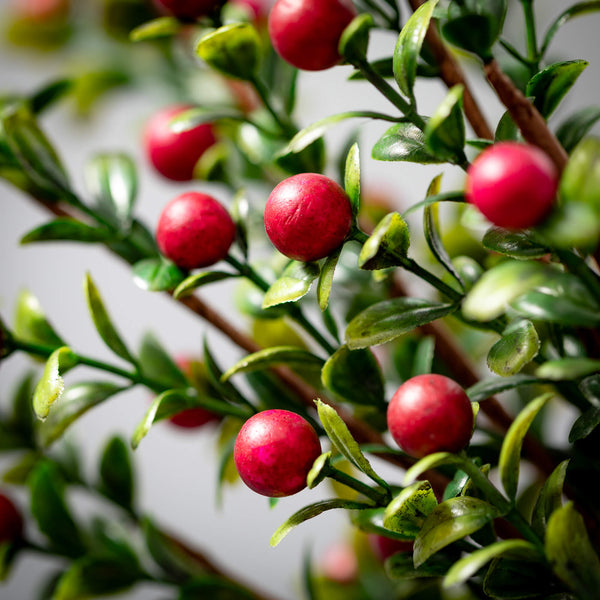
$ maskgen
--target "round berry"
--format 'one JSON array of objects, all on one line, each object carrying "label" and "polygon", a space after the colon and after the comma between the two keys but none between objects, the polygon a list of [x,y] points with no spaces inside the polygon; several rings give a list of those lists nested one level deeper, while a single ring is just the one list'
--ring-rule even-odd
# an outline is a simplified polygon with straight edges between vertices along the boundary
[{"label": "round berry", "polygon": [[245,422],[236,439],[234,447],[234,461],[240,477],[249,488],[260,494],[271,497],[281,497],[295,494],[306,487],[306,478],[314,462],[321,452],[320,441],[313,427],[300,415],[286,410],[273,409],[257,413]]},{"label": "round berry", "polygon": [[319,565],[322,575],[329,580],[339,583],[343,585],[352,583],[356,581],[359,573],[359,564],[357,555],[352,545],[344,540],[330,545],[325,551],[320,561]]},{"label": "round berry", "polygon": [[389,431],[396,442],[405,452],[414,457],[421,458],[431,453],[442,451],[458,452],[468,445],[473,430],[474,416],[471,403],[464,389],[452,379],[438,374],[425,374],[416,376],[406,381],[397,389],[388,406],[387,413],[387,422]]},{"label": "round berry", "polygon": [[271,10],[268,20],[268,31],[274,49],[287,62],[300,69],[314,71],[327,69],[339,63],[341,59],[338,49],[340,38],[345,28],[357,14],[351,0],[277,0]]},{"label": "round berry", "polygon": [[224,0],[154,0],[159,7],[164,9],[174,16],[186,20],[194,20],[202,16],[209,14],[219,6],[223,4]]},{"label": "round berry", "polygon": [[12,501],[4,494],[0,494],[0,544],[7,542],[13,542],[21,538],[23,533],[23,519],[21,514]]},{"label": "round berry", "polygon": [[166,205],[159,217],[156,232],[156,240],[162,254],[183,269],[191,269],[209,266],[225,258],[235,237],[236,229],[231,217],[225,208],[214,198],[203,193],[189,192],[177,196]]},{"label": "round berry", "polygon": [[205,151],[217,141],[211,124],[203,123],[189,130],[178,132],[173,131],[171,127],[172,120],[179,114],[193,107],[185,105],[175,105],[163,109],[153,115],[147,123],[144,133],[144,144],[147,157],[150,162],[159,173],[170,180],[179,181],[188,181],[193,179],[196,164]]},{"label": "round berry", "polygon": [[465,189],[467,201],[475,205],[488,220],[495,225],[510,229],[521,229],[535,226],[547,216],[554,204],[558,183],[558,172],[550,159],[540,148],[515,142],[502,142],[493,145],[483,151],[468,168]]},{"label": "round berry", "polygon": [[352,224],[352,211],[350,201],[343,188],[334,181],[323,175],[312,173],[305,173],[292,176],[282,181],[273,189],[266,203],[264,215],[266,233],[273,244],[281,253],[292,259],[303,261],[313,261],[327,256],[342,244],[349,232]]}]

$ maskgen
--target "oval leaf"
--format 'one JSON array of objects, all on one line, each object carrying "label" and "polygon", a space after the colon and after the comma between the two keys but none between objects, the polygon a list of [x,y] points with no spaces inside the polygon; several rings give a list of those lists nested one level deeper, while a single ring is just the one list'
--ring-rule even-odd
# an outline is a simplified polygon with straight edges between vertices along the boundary
[{"label": "oval leaf", "polygon": [[65,345],[63,341],[47,319],[37,298],[27,290],[23,290],[18,296],[16,305],[14,321],[14,332],[18,338],[30,343],[37,344],[51,348],[56,348]]},{"label": "oval leaf", "polygon": [[547,293],[540,291],[533,291],[527,293],[511,302],[510,306],[520,314],[531,319],[544,321],[565,326],[580,327],[595,327],[600,325],[600,315],[598,311],[582,301],[581,297],[569,296],[566,291],[561,294]]},{"label": "oval leaf", "polygon": [[[600,106],[593,106],[580,109],[561,122],[556,131],[556,137],[569,155],[600,118]],[[597,5],[600,9],[600,0]]]},{"label": "oval leaf", "polygon": [[600,360],[581,357],[583,358],[567,358],[548,361],[541,365],[536,371],[536,375],[541,378],[554,381],[577,379],[600,371]]},{"label": "oval leaf", "polygon": [[565,460],[557,466],[545,482],[537,498],[533,511],[531,523],[534,530],[542,540],[544,537],[548,520],[553,512],[562,506],[562,501],[565,481],[569,460]]},{"label": "oval leaf", "polygon": [[428,147],[425,142],[423,131],[411,123],[399,123],[390,127],[373,146],[371,154],[373,159],[383,161],[401,161],[412,162],[420,164],[433,164],[445,162],[443,158],[436,156]]},{"label": "oval leaf", "polygon": [[550,252],[549,249],[532,240],[526,231],[517,231],[509,230],[498,227],[492,227],[486,231],[482,240],[483,246],[489,250],[517,259],[530,259],[541,258]]},{"label": "oval leaf", "polygon": [[464,161],[465,127],[462,106],[462,101],[464,89],[464,85],[458,84],[451,88],[442,102],[436,109],[434,113],[428,120],[424,132],[424,136],[426,144],[433,154],[452,162],[459,162]]},{"label": "oval leaf", "polygon": [[131,462],[130,451],[123,440],[117,436],[113,436],[106,445],[103,452],[100,464],[100,490],[108,497],[118,504],[126,509],[132,508],[134,489],[133,468]]},{"label": "oval leaf", "polygon": [[503,333],[502,337],[491,347],[487,357],[487,364],[491,371],[500,376],[508,376],[516,374],[538,354],[541,344],[537,331],[530,321],[522,320],[512,324]]},{"label": "oval leaf", "polygon": [[132,270],[133,279],[136,285],[142,289],[148,291],[171,291],[177,288],[185,279],[184,273],[173,262],[162,257],[141,260],[133,265]]},{"label": "oval leaf", "polygon": [[320,269],[316,263],[306,263],[298,261],[291,261],[289,265],[285,268],[282,274],[270,287],[265,294],[262,307],[263,309],[287,302],[292,302],[299,299],[308,293],[313,282],[319,275]]},{"label": "oval leaf", "polygon": [[208,284],[225,280],[230,278],[237,277],[237,275],[233,273],[218,271],[210,271],[196,274],[189,276],[179,283],[174,290],[173,295],[176,299],[191,295],[198,288]]},{"label": "oval leaf", "polygon": [[363,244],[358,259],[358,264],[360,268],[368,270],[377,270],[400,265],[406,257],[410,242],[410,236],[407,223],[398,212],[390,212],[375,227],[372,234]]},{"label": "oval leaf", "polygon": [[420,531],[427,516],[437,507],[438,503],[430,483],[426,481],[421,481],[406,487],[389,503],[384,512],[383,523],[384,527],[409,538],[414,538]]},{"label": "oval leaf", "polygon": [[20,243],[24,245],[29,243],[51,241],[75,241],[85,243],[93,243],[109,241],[113,236],[110,230],[88,225],[73,218],[65,217],[53,220],[30,231],[21,238]]},{"label": "oval leaf", "polygon": [[546,383],[548,381],[535,376],[522,374],[518,374],[507,377],[501,377],[482,380],[466,390],[469,397],[472,402],[481,402],[499,393],[526,385],[533,385]]}]

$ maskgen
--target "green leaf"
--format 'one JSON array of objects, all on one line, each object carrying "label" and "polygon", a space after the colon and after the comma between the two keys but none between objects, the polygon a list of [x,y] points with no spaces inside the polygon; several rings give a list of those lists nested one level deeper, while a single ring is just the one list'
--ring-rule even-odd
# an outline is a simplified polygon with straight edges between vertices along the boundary
[{"label": "green leaf", "polygon": [[504,557],[496,557],[492,562],[485,577],[483,589],[487,596],[493,598],[528,598],[537,599],[541,597],[547,600],[565,600],[561,593],[557,598],[553,593],[555,589],[549,569],[545,560],[525,560],[521,558],[517,560]]},{"label": "green leaf", "polygon": [[515,141],[519,140],[520,131],[508,110],[503,114],[498,123],[494,136],[494,142],[505,141]]},{"label": "green leaf", "polygon": [[322,312],[326,311],[329,304],[329,300],[332,287],[335,270],[343,247],[340,247],[326,258],[321,268],[318,281],[317,290],[317,301]]},{"label": "green leaf", "polygon": [[368,349],[350,350],[347,346],[343,345],[325,362],[321,374],[321,379],[326,388],[341,399],[353,404],[377,406],[384,407],[385,399],[384,384],[380,366],[372,352]]},{"label": "green leaf", "polygon": [[368,307],[351,320],[346,330],[345,337],[346,343],[350,349],[357,349],[385,343],[394,339],[421,326],[446,316],[456,311],[456,305],[409,297],[401,297],[382,301]]},{"label": "green leaf", "polygon": [[548,118],[557,107],[584,69],[588,66],[588,62],[584,60],[572,60],[568,61],[558,62],[547,67],[532,77],[528,83],[526,89],[526,96],[534,98],[533,104],[544,117]]},{"label": "green leaf", "polygon": [[295,513],[278,528],[271,537],[270,544],[273,547],[277,546],[288,533],[295,527],[306,521],[319,515],[326,511],[335,509],[356,510],[360,509],[371,508],[370,505],[343,499],[330,499],[317,502],[301,509]]},{"label": "green leaf", "polygon": [[197,600],[205,598],[212,600],[255,600],[255,594],[234,581],[221,575],[204,574],[200,576],[196,576],[181,586],[176,600]]},{"label": "green leaf", "polygon": [[312,283],[319,275],[320,270],[318,264],[310,262],[291,261],[280,276],[270,287],[265,294],[262,307],[264,309],[278,305],[287,302],[292,302],[297,300],[307,294],[311,287]]},{"label": "green leaf", "polygon": [[307,486],[309,489],[313,489],[323,481],[328,475],[330,468],[331,451],[321,454],[314,462],[307,476]]},{"label": "green leaf", "polygon": [[571,443],[584,439],[592,433],[600,423],[600,408],[595,406],[588,409],[576,419],[569,433],[568,441]]},{"label": "green leaf", "polygon": [[375,144],[372,149],[371,155],[373,159],[383,161],[401,161],[412,162],[420,164],[433,164],[445,162],[444,159],[433,154],[426,144],[423,131],[411,123],[403,122],[391,126],[378,140]]},{"label": "green leaf", "polygon": [[427,516],[437,507],[438,503],[430,483],[426,481],[418,481],[406,487],[389,503],[384,512],[383,523],[384,527],[409,538],[414,538],[420,531]]},{"label": "green leaf", "polygon": [[498,227],[491,227],[484,235],[482,241],[483,246],[489,250],[495,252],[517,259],[534,259],[543,257],[551,251],[531,238],[527,231],[517,231],[509,230]]},{"label": "green leaf", "polygon": [[435,354],[435,337],[432,335],[427,335],[422,337],[418,342],[414,351],[414,359],[412,367],[412,376],[424,374],[428,374],[433,372],[433,362]]},{"label": "green leaf", "polygon": [[368,13],[363,13],[356,16],[345,28],[340,39],[338,48],[340,55],[344,57],[349,63],[356,63],[365,60],[368,48],[370,29],[374,27],[373,17]]},{"label": "green leaf", "polygon": [[244,357],[224,373],[221,377],[221,381],[225,382],[235,374],[257,370],[263,370],[281,364],[289,366],[306,367],[314,368],[320,370],[324,364],[323,359],[308,351],[296,346],[275,346],[260,350]]},{"label": "green leaf", "polygon": [[14,321],[14,332],[16,336],[26,342],[37,344],[51,348],[55,348],[66,345],[47,319],[38,300],[32,293],[27,290],[22,290],[17,299]]},{"label": "green leaf", "polygon": [[211,385],[216,390],[219,397],[223,397],[236,404],[248,405],[248,401],[230,381],[222,381],[223,371],[219,366],[209,348],[206,339],[204,342],[204,363],[206,367],[206,373]]},{"label": "green leaf", "polygon": [[384,216],[374,229],[372,233],[362,247],[358,259],[358,264],[360,268],[368,270],[376,270],[401,265],[406,258],[410,242],[410,236],[407,223],[398,212],[390,212]]},{"label": "green leaf", "polygon": [[564,488],[564,482],[566,477],[569,460],[565,460],[558,465],[547,479],[539,493],[533,511],[531,520],[532,528],[542,540],[544,537],[548,521],[552,513],[561,507]]},{"label": "green leaf", "polygon": [[48,461],[42,461],[35,469],[30,476],[29,485],[31,492],[31,513],[36,522],[39,529],[49,540],[56,550],[71,557],[77,557],[85,551],[81,533],[72,516],[65,502],[64,495],[64,482],[56,465]]},{"label": "green leaf", "polygon": [[482,380],[472,386],[466,390],[469,397],[472,402],[481,402],[495,395],[508,390],[517,388],[526,385],[537,385],[549,382],[536,376],[521,374],[511,376],[494,378]]},{"label": "green leaf", "polygon": [[19,548],[19,544],[8,541],[0,542],[0,582],[3,582],[7,580],[10,574],[11,567],[18,553]]},{"label": "green leaf", "polygon": [[56,241],[74,241],[86,243],[91,243],[104,242],[110,240],[113,236],[111,232],[107,229],[102,228],[89,225],[70,217],[61,217],[37,227],[30,231],[21,238],[20,243],[25,244],[37,242]]},{"label": "green leaf", "polygon": [[414,105],[415,101],[413,89],[416,78],[418,59],[432,16],[438,0],[428,0],[417,9],[405,23],[396,42],[393,58],[393,73],[400,90]]},{"label": "green leaf", "polygon": [[540,57],[544,57],[549,45],[560,28],[571,19],[579,15],[588,13],[600,10],[600,0],[592,0],[577,3],[569,7],[560,14],[552,23],[544,36],[540,49]]},{"label": "green leaf", "polygon": [[345,164],[344,177],[344,185],[345,191],[350,199],[353,217],[356,218],[360,208],[361,193],[360,182],[360,155],[358,143],[354,143],[348,152]]},{"label": "green leaf", "polygon": [[35,413],[39,419],[44,420],[48,415],[51,407],[64,391],[64,381],[61,375],[77,364],[77,357],[68,347],[64,346],[55,350],[50,356],[47,361],[41,378],[35,387],[33,398],[33,408]]},{"label": "green leaf", "polygon": [[158,292],[159,291],[171,291],[177,288],[185,279],[185,273],[171,261],[163,257],[152,258],[144,259],[134,264],[132,270],[133,280],[138,287],[146,291]]},{"label": "green leaf", "polygon": [[426,560],[437,552],[450,544],[475,532],[494,519],[500,516],[498,509],[488,503],[476,498],[468,496],[462,496],[451,498],[438,505],[429,515],[426,519],[421,530],[415,540],[413,558],[415,567],[422,565]]},{"label": "green leaf", "polygon": [[464,464],[464,459],[458,455],[447,452],[436,452],[426,456],[418,461],[408,469],[406,471],[403,484],[407,486],[412,484],[421,475],[430,469],[434,469],[440,466],[447,465],[460,465]]},{"label": "green leaf", "polygon": [[[552,248],[570,250],[574,248],[580,249],[584,252],[591,252],[597,246],[600,239],[600,212],[596,207],[577,200],[567,200],[566,202],[556,205],[549,215],[536,229],[536,233],[545,244]],[[593,178],[593,173],[590,173],[590,182]]]},{"label": "green leaf", "polygon": [[191,295],[194,291],[202,286],[232,278],[237,277],[235,273],[220,271],[208,271],[192,275],[187,277],[177,285],[173,292],[173,296],[177,299]]},{"label": "green leaf", "polygon": [[173,388],[187,388],[189,384],[188,380],[181,370],[166,351],[155,336],[151,333],[147,332],[143,336],[139,352],[139,359],[141,368],[144,375]]},{"label": "green leaf", "polygon": [[538,549],[531,543],[524,540],[515,540],[517,539],[497,542],[473,552],[455,562],[445,575],[443,582],[443,587],[450,587],[458,584],[465,583],[490,561],[498,557],[503,556],[516,559],[526,559],[536,558],[540,555]]},{"label": "green leaf", "polygon": [[[556,130],[556,137],[564,148],[567,153],[571,154],[574,149],[594,125],[600,118],[600,106],[593,106],[581,109],[575,112],[567,118],[563,120]],[[600,0],[597,5],[600,7]]]},{"label": "green leaf", "polygon": [[100,211],[121,229],[125,231],[130,227],[133,208],[135,203],[138,183],[135,163],[128,155],[121,153],[105,154],[96,155],[86,163],[84,173],[85,183],[88,191],[95,200]]},{"label": "green leaf", "polygon": [[29,98],[28,103],[31,110],[34,115],[39,115],[73,90],[74,82],[69,79],[58,79],[36,90]]},{"label": "green leaf", "polygon": [[600,212],[600,201],[598,197],[598,189],[600,185],[600,138],[594,137],[588,137],[576,146],[571,155],[563,172],[560,183],[559,194],[563,205],[576,204],[583,204],[593,209],[596,213]]},{"label": "green leaf", "polygon": [[43,447],[47,447],[60,438],[69,426],[89,410],[116,394],[123,391],[124,387],[108,382],[79,382],[66,389],[53,405],[46,419],[38,425],[37,434],[39,442]]},{"label": "green leaf", "polygon": [[84,290],[89,310],[96,328],[100,336],[108,347],[117,355],[135,365],[137,361],[131,354],[112,323],[98,290],[89,273],[86,273],[86,277],[84,281]]},{"label": "green leaf", "polygon": [[129,37],[132,42],[137,42],[157,39],[161,38],[174,36],[178,33],[182,26],[181,22],[176,17],[159,17],[136,27],[130,32]]},{"label": "green leaf", "polygon": [[572,357],[547,361],[537,368],[535,375],[541,378],[556,381],[577,379],[591,374],[600,371],[600,360],[582,357],[581,358]]},{"label": "green leaf", "polygon": [[423,564],[415,569],[412,553],[398,552],[385,560],[385,573],[392,579],[402,582],[406,580],[429,578],[438,578],[444,575],[448,570],[452,564],[452,560],[444,555],[438,554],[431,557]]},{"label": "green leaf", "polygon": [[365,457],[356,441],[352,436],[346,424],[332,407],[317,399],[316,402],[319,418],[329,438],[333,445],[349,462],[383,488],[388,489],[388,484],[373,469],[368,459]]},{"label": "green leaf", "polygon": [[487,365],[493,373],[502,376],[509,376],[518,373],[538,354],[541,344],[538,334],[533,324],[527,320],[518,320],[507,327],[502,336],[490,349],[487,356]]},{"label": "green leaf", "polygon": [[196,48],[197,55],[213,68],[229,76],[250,81],[254,78],[260,61],[261,53],[261,40],[259,34],[252,24],[239,22],[225,25],[201,37]]},{"label": "green leaf", "polygon": [[442,102],[427,121],[424,131],[424,138],[427,146],[433,154],[451,162],[459,163],[464,161],[465,129],[462,107],[464,88],[463,84],[457,84],[450,89]]},{"label": "green leaf", "polygon": [[554,395],[553,393],[547,393],[542,395],[531,401],[522,409],[513,421],[506,434],[503,441],[500,453],[498,465],[500,478],[508,496],[512,501],[516,498],[520,468],[522,443],[535,417]]},{"label": "green leaf", "polygon": [[133,467],[131,461],[130,450],[120,436],[114,436],[109,440],[104,449],[100,464],[100,490],[109,498],[126,509],[130,509],[133,505],[134,489],[134,482]]},{"label": "green leaf", "polygon": [[592,600],[597,597],[597,592],[600,587],[600,561],[596,552],[590,541],[583,518],[575,508],[572,502],[568,502],[566,505],[554,511],[549,519],[545,539],[545,547],[546,555],[552,566],[554,572],[573,592],[577,597],[583,600]]}]

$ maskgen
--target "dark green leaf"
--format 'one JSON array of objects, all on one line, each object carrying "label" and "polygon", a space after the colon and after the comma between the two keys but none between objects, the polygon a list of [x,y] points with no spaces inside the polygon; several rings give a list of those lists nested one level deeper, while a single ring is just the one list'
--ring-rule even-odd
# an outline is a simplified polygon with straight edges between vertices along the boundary
[{"label": "dark green leaf", "polygon": [[373,17],[368,13],[363,13],[356,16],[344,30],[340,39],[338,48],[340,53],[348,62],[353,63],[365,61],[368,47],[370,30],[374,25]]},{"label": "dark green leaf", "polygon": [[489,250],[517,259],[530,259],[541,258],[551,251],[542,245],[531,239],[526,231],[519,231],[509,230],[498,227],[492,227],[486,231],[482,240],[482,244]]},{"label": "dark green leaf", "polygon": [[20,548],[19,544],[9,541],[0,542],[0,582],[3,582],[7,580],[10,574],[10,570]]},{"label": "dark green leaf", "polygon": [[540,49],[540,57],[543,57],[546,52],[549,45],[560,28],[571,19],[579,15],[588,13],[600,10],[600,1],[596,0],[591,0],[577,3],[569,7],[560,14],[552,23],[548,29],[543,39]]},{"label": "dark green leaf", "polygon": [[[580,109],[561,122],[556,131],[556,137],[569,155],[589,131],[600,118],[600,107],[595,106]],[[598,3],[600,7],[600,0]]]},{"label": "dark green leaf", "polygon": [[487,379],[482,380],[466,390],[469,397],[472,402],[481,402],[499,393],[526,385],[533,385],[545,383],[548,381],[532,375],[517,374],[512,376]]},{"label": "dark green leaf", "polygon": [[577,597],[583,600],[594,600],[597,596],[597,591],[600,587],[600,561],[590,541],[584,520],[581,515],[574,507],[573,502],[568,502],[566,505],[554,511],[548,521],[545,542],[546,555],[552,566],[554,572],[573,592]]},{"label": "dark green leaf", "polygon": [[593,407],[588,409],[576,419],[569,433],[569,443],[573,443],[577,441],[585,438],[593,432],[600,423],[600,408],[596,407]]},{"label": "dark green leaf", "polygon": [[23,290],[18,296],[16,305],[14,323],[14,332],[17,337],[27,342],[44,346],[51,348],[56,348],[64,345],[64,342],[54,329],[47,319],[37,298],[27,290]]},{"label": "dark green leaf", "polygon": [[557,466],[545,482],[539,493],[534,507],[531,521],[532,527],[542,540],[544,537],[548,521],[553,512],[562,506],[562,502],[564,483],[566,477],[569,460],[565,460]]},{"label": "dark green leaf", "polygon": [[380,406],[384,405],[385,397],[381,369],[377,360],[370,349],[363,349],[351,350],[343,344],[324,364],[321,375],[322,381],[325,387],[341,399],[354,404],[359,404]]},{"label": "dark green leaf", "polygon": [[89,225],[70,217],[61,217],[38,227],[30,231],[21,238],[20,243],[25,244],[37,242],[54,241],[74,241],[86,243],[91,243],[104,242],[109,240],[113,237],[111,232],[107,229],[102,228]]},{"label": "dark green leaf", "polygon": [[72,91],[74,81],[67,79],[59,79],[37,90],[29,99],[29,106],[33,114],[37,115],[41,113]]},{"label": "dark green leaf", "polygon": [[426,144],[423,132],[417,127],[411,123],[403,122],[391,126],[379,139],[372,148],[372,158],[376,160],[385,161],[404,161],[422,164],[432,164],[444,162],[444,159],[433,154]]},{"label": "dark green leaf", "polygon": [[172,291],[185,281],[185,273],[171,261],[162,257],[152,258],[144,259],[134,264],[132,268],[133,279],[137,286],[146,291]]},{"label": "dark green leaf", "polygon": [[32,406],[32,399],[37,377],[37,372],[30,371],[20,378],[11,397],[11,402],[12,414],[10,414],[7,424],[10,429],[27,440],[32,441],[32,436],[35,420],[35,415]]},{"label": "dark green leaf", "polygon": [[410,236],[407,223],[397,212],[389,212],[376,226],[371,235],[363,245],[359,254],[358,263],[360,268],[368,270],[376,270],[401,265],[406,257],[410,242]]},{"label": "dark green leaf", "polygon": [[155,336],[151,333],[146,333],[143,337],[139,352],[139,358],[142,371],[146,376],[158,381],[162,382],[171,387],[185,389],[189,384],[187,379],[181,370],[165,350]]},{"label": "dark green leaf", "polygon": [[556,381],[577,379],[600,371],[600,360],[582,357],[581,358],[573,357],[566,358],[547,361],[537,368],[535,375],[541,378]]},{"label": "dark green leaf", "polygon": [[502,116],[499,121],[494,136],[494,142],[505,141],[515,141],[519,139],[520,130],[514,121],[508,109]]},{"label": "dark green leaf", "polygon": [[538,334],[533,324],[526,320],[520,320],[511,324],[503,333],[502,337],[490,349],[487,356],[487,364],[491,371],[500,376],[508,376],[517,374],[538,354],[541,344]]},{"label": "dark green leaf", "polygon": [[108,497],[124,508],[129,509],[132,507],[134,494],[134,477],[129,448],[119,436],[113,436],[106,445],[103,452],[100,465],[100,490]]},{"label": "dark green leaf", "polygon": [[283,303],[296,301],[308,293],[313,282],[319,275],[320,270],[318,264],[314,263],[308,263],[297,261],[291,261],[277,280],[270,287],[265,294],[262,307],[264,309],[278,305]]},{"label": "dark green leaf", "polygon": [[192,275],[187,277],[177,285],[173,292],[173,296],[177,299],[190,295],[197,289],[208,284],[225,280],[231,278],[237,277],[237,275],[233,273],[220,271],[207,271]]},{"label": "dark green leaf", "polygon": [[425,324],[429,323],[453,313],[456,309],[456,305],[409,297],[386,300],[372,305],[354,317],[347,327],[345,337],[347,345],[351,349],[365,348],[369,346],[380,344],[390,341]]},{"label": "dark green leaf", "polygon": [[426,519],[421,530],[415,540],[413,556],[415,567],[418,567],[434,554],[448,545],[475,532],[494,519],[500,516],[498,509],[488,503],[473,497],[461,496],[455,498],[451,498],[438,505],[429,515]]},{"label": "dark green leaf", "polygon": [[528,83],[526,90],[526,96],[534,98],[533,103],[538,110],[545,118],[549,117],[589,63],[583,60],[572,60],[552,64],[534,75]]},{"label": "dark green leaf", "polygon": [[461,83],[451,88],[442,102],[436,109],[434,113],[428,120],[424,132],[425,143],[434,155],[454,163],[464,162],[465,129],[462,106],[464,87]]},{"label": "dark green leaf", "polygon": [[[486,595],[493,598],[512,599],[521,599],[526,598],[552,600],[553,579],[544,560],[525,560],[521,558],[517,560],[500,557],[493,560],[484,579],[484,588]],[[553,600],[568,600],[561,595]]]},{"label": "dark green leaf", "polygon": [[222,381],[223,371],[219,366],[209,348],[206,339],[204,345],[204,363],[206,367],[206,373],[211,385],[217,391],[218,395],[223,397],[236,404],[248,405],[248,402],[246,399],[233,384],[231,381]]},{"label": "dark green leaf", "polygon": [[512,500],[516,499],[521,460],[521,452],[523,441],[534,419],[541,410],[554,395],[553,393],[547,393],[542,395],[531,401],[522,409],[513,421],[504,438],[502,445],[498,463],[499,473],[503,486],[509,498]]},{"label": "dark green leaf", "polygon": [[452,564],[452,560],[441,554],[437,554],[431,557],[423,564],[416,568],[413,561],[413,555],[409,552],[397,552],[385,561],[385,570],[387,574],[391,579],[403,581],[406,580],[426,578],[438,578],[444,575]]},{"label": "dark green leaf", "polygon": [[384,527],[409,538],[414,538],[420,531],[426,518],[436,507],[438,503],[430,483],[426,481],[419,481],[406,487],[389,503],[384,512],[383,523]]},{"label": "dark green leaf", "polygon": [[160,38],[175,36],[183,26],[178,19],[174,17],[159,17],[136,27],[130,33],[130,41],[135,42],[154,40]]},{"label": "dark green leaf", "polygon": [[196,576],[188,582],[181,586],[177,600],[197,600],[206,598],[212,600],[254,600],[255,594],[234,581],[224,576],[205,574],[201,576]]}]

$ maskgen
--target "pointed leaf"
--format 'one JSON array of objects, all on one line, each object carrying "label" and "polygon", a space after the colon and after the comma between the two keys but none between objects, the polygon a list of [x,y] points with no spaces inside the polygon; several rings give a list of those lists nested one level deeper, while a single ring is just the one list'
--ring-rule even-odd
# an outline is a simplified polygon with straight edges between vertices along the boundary
[{"label": "pointed leaf", "polygon": [[538,377],[554,381],[577,379],[600,371],[600,360],[588,358],[570,358],[566,358],[547,361],[538,368],[535,373]]},{"label": "pointed leaf", "polygon": [[359,267],[368,270],[376,270],[401,265],[406,257],[410,242],[410,236],[407,223],[397,212],[390,212],[375,227],[372,234],[362,246],[358,260]]},{"label": "pointed leaf", "polygon": [[481,402],[495,395],[508,390],[517,388],[526,385],[537,385],[549,382],[536,376],[521,374],[511,376],[486,379],[475,384],[466,390],[469,397],[472,402]]},{"label": "pointed leaf", "polygon": [[389,503],[384,512],[383,523],[384,527],[409,538],[414,538],[420,531],[426,518],[436,507],[438,503],[430,483],[426,481],[418,481],[406,487]]},{"label": "pointed leaf", "polygon": [[600,408],[596,407],[591,407],[581,414],[575,421],[569,433],[568,440],[570,444],[580,440],[584,439],[592,433],[600,423]]},{"label": "pointed leaf", "polygon": [[356,143],[351,146],[346,159],[344,175],[344,186],[346,193],[350,199],[352,209],[352,213],[355,219],[360,207],[360,160],[359,145]]},{"label": "pointed leaf", "polygon": [[534,259],[543,257],[551,251],[549,249],[532,240],[526,231],[517,231],[509,230],[498,227],[491,227],[485,234],[482,240],[483,246],[489,250],[517,259]]},{"label": "pointed leaf", "polygon": [[330,466],[331,452],[329,451],[321,454],[314,462],[307,476],[307,486],[309,489],[313,489],[327,477]]},{"label": "pointed leaf", "polygon": [[177,288],[185,279],[185,273],[171,261],[162,257],[144,259],[134,264],[132,268],[133,279],[137,286],[144,290],[153,292],[164,291],[171,291]]},{"label": "pointed leaf", "polygon": [[363,13],[356,16],[345,28],[340,38],[338,48],[340,55],[353,64],[365,60],[368,47],[370,30],[375,24],[372,16],[368,13]]},{"label": "pointed leaf", "polygon": [[277,281],[272,284],[265,294],[262,307],[263,309],[275,306],[283,303],[296,301],[308,293],[313,282],[319,275],[319,266],[315,263],[306,263],[298,261],[291,261]]},{"label": "pointed leaf", "polygon": [[[569,155],[600,118],[600,106],[593,106],[580,109],[561,122],[556,131],[556,137]],[[598,6],[600,9],[600,1],[597,1]]]},{"label": "pointed leaf", "polygon": [[85,243],[95,243],[109,241],[114,235],[107,229],[91,226],[70,217],[65,217],[53,220],[30,231],[21,238],[20,243],[24,245],[29,243],[51,241],[75,241]]},{"label": "pointed leaf", "polygon": [[431,557],[423,564],[416,569],[413,560],[413,556],[411,552],[398,552],[385,560],[385,573],[393,580],[398,580],[401,582],[407,580],[427,578],[438,578],[443,576],[448,570],[452,564],[452,560],[444,555],[438,554]]},{"label": "pointed leaf", "polygon": [[221,281],[239,276],[233,273],[221,271],[208,271],[192,275],[187,277],[177,285],[173,292],[173,296],[177,299],[190,295],[197,289],[205,285]]},{"label": "pointed leaf", "polygon": [[14,332],[18,338],[31,343],[56,348],[64,345],[64,342],[56,332],[47,319],[37,298],[27,290],[23,290],[18,296],[15,313],[14,324]]},{"label": "pointed leaf", "polygon": [[223,371],[217,363],[209,348],[206,339],[204,345],[204,363],[206,367],[206,373],[210,383],[218,393],[219,397],[223,397],[236,404],[247,405],[249,404],[247,400],[230,381],[222,381]]},{"label": "pointed leaf", "polygon": [[569,460],[565,460],[557,466],[545,482],[539,493],[534,507],[531,521],[532,527],[539,537],[543,540],[549,519],[553,512],[562,507],[562,501],[564,486]]},{"label": "pointed leaf", "polygon": [[416,479],[426,471],[444,465],[457,465],[459,466],[464,463],[464,459],[456,454],[445,452],[437,452],[428,455],[418,461],[408,469],[406,471],[403,483],[406,486],[410,485],[415,482]]},{"label": "pointed leaf", "polygon": [[521,320],[511,324],[504,332],[502,336],[490,349],[487,356],[487,364],[491,371],[500,376],[508,376],[516,374],[538,354],[541,344],[538,334],[533,324],[526,320]]},{"label": "pointed leaf", "polygon": [[65,96],[73,90],[74,84],[73,80],[65,79],[59,79],[48,84],[35,91],[29,98],[29,106],[33,114],[37,115],[43,112]]},{"label": "pointed leaf", "polygon": [[542,395],[528,403],[525,408],[521,410],[511,425],[504,438],[501,449],[498,465],[500,478],[508,497],[513,501],[516,497],[520,471],[521,457],[521,452],[523,441],[534,419],[540,411],[554,395],[553,393],[548,393]]},{"label": "pointed leaf", "polygon": [[548,29],[543,39],[540,49],[540,57],[543,57],[546,52],[549,45],[560,28],[571,19],[580,15],[593,12],[600,10],[600,0],[589,0],[587,1],[579,2],[570,6],[561,13],[552,23]]},{"label": "pointed leaf", "polygon": [[187,388],[189,384],[187,379],[181,370],[165,350],[158,340],[153,334],[148,332],[144,334],[139,352],[139,360],[143,374],[156,380],[163,382],[168,386],[174,388]]},{"label": "pointed leaf", "polygon": [[445,162],[443,158],[437,156],[430,150],[425,142],[425,137],[422,131],[412,123],[404,122],[391,126],[379,139],[372,148],[372,158],[381,161],[401,161],[412,162],[420,164],[433,164]]},{"label": "pointed leaf", "polygon": [[456,305],[408,297],[386,300],[372,305],[357,315],[348,325],[345,336],[346,343],[350,349],[356,349],[384,343],[392,340],[425,324],[446,316],[456,311]]},{"label": "pointed leaf", "polygon": [[100,490],[108,497],[118,504],[126,509],[130,509],[133,503],[134,485],[133,467],[131,463],[130,451],[123,440],[117,436],[113,436],[106,445],[103,452],[100,464]]},{"label": "pointed leaf", "polygon": [[451,88],[442,102],[436,109],[433,114],[428,120],[424,131],[424,135],[426,144],[433,154],[452,162],[460,162],[464,160],[465,128],[462,106],[464,87],[461,83]]},{"label": "pointed leaf", "polygon": [[130,32],[129,37],[132,42],[138,42],[173,36],[178,33],[182,26],[181,22],[176,17],[159,17],[136,27]]},{"label": "pointed leaf", "polygon": [[318,281],[317,292],[317,298],[320,309],[325,312],[329,304],[329,300],[335,271],[342,249],[341,247],[326,258],[321,268]]}]

